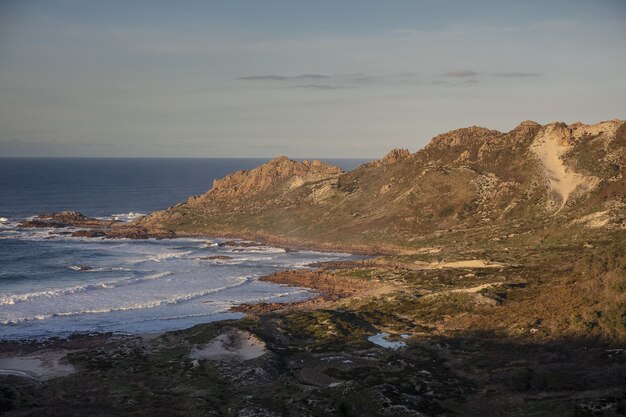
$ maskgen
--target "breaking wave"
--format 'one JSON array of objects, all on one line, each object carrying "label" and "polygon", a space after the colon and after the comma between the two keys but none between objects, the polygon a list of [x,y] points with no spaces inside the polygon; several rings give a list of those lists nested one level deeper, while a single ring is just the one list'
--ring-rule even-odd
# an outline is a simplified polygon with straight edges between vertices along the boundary
[{"label": "breaking wave", "polygon": [[114,220],[125,222],[128,222],[144,216],[145,216],[145,214],[137,212],[128,212],[130,213],[112,214],[111,217]]},{"label": "breaking wave", "polygon": [[0,305],[9,305],[30,300],[37,298],[53,298],[71,294],[101,289],[109,289],[132,285],[140,283],[159,279],[166,276],[174,274],[169,271],[166,271],[142,277],[131,277],[119,280],[80,285],[72,287],[46,290],[27,293],[0,295]]},{"label": "breaking wave", "polygon": [[44,320],[55,317],[65,317],[86,314],[100,314],[113,312],[153,308],[169,305],[177,304],[240,286],[249,282],[254,278],[251,276],[239,277],[238,282],[231,285],[183,294],[177,294],[172,297],[164,299],[135,303],[117,307],[97,309],[89,309],[65,312],[59,312],[47,314],[40,314],[28,317],[13,318],[0,321],[0,324],[7,325],[13,325],[29,321],[40,320]]}]

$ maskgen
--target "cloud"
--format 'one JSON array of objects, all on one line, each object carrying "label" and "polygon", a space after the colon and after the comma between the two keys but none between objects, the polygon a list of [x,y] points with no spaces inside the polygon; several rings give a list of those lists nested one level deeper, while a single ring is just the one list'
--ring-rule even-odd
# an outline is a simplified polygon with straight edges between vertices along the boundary
[{"label": "cloud", "polygon": [[525,77],[539,77],[543,75],[542,73],[522,72],[498,72],[500,73],[496,73],[493,75],[500,77],[516,77],[520,78]]},{"label": "cloud", "polygon": [[328,79],[332,78],[331,76],[322,74],[303,74],[295,76],[289,78],[295,80],[314,79]]},{"label": "cloud", "polygon": [[292,76],[286,76],[280,75],[270,74],[268,75],[253,75],[240,77],[236,78],[239,80],[254,81],[283,81],[304,80],[311,79],[309,80],[329,79],[333,77],[321,74],[303,74]]},{"label": "cloud", "polygon": [[472,70],[466,69],[459,69],[461,70],[456,70],[445,73],[444,76],[449,77],[473,77],[477,75],[478,75],[478,73]]},{"label": "cloud", "polygon": [[298,88],[304,88],[313,89],[328,90],[343,89],[352,88],[348,86],[338,85],[334,85],[312,84],[308,84],[306,85],[296,85],[293,87]]},{"label": "cloud", "polygon": [[285,81],[290,79],[290,77],[283,76],[277,75],[251,75],[253,76],[248,76],[240,77],[236,78],[239,80],[254,81],[260,80],[261,81],[269,80],[274,81]]}]

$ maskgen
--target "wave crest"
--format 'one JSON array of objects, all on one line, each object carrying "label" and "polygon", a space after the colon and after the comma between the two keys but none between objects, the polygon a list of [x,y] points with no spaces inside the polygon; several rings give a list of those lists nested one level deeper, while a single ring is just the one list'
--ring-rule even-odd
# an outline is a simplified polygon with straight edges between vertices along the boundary
[{"label": "wave crest", "polygon": [[27,293],[0,295],[0,305],[11,305],[19,302],[23,302],[37,298],[53,298],[71,294],[95,290],[116,288],[124,286],[132,285],[157,279],[173,274],[174,272],[166,271],[151,275],[140,277],[130,277],[125,279],[88,284],[65,288],[53,289]]},{"label": "wave crest", "polygon": [[251,281],[255,276],[239,277],[238,282],[231,285],[185,294],[179,294],[169,298],[125,305],[117,307],[98,309],[89,309],[77,311],[61,312],[46,314],[41,314],[28,317],[24,317],[0,320],[0,324],[5,325],[14,325],[29,321],[49,319],[55,317],[65,317],[86,314],[100,314],[113,312],[143,309],[160,307],[160,306],[177,304],[222,291],[243,285]]}]

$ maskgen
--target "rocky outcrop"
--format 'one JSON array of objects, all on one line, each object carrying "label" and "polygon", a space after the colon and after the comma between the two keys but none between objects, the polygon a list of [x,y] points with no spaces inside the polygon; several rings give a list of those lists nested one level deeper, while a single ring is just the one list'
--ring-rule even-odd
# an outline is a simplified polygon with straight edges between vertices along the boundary
[{"label": "rocky outcrop", "polygon": [[344,172],[341,168],[324,163],[317,160],[298,162],[283,156],[274,159],[254,169],[246,171],[238,171],[223,178],[214,181],[213,186],[208,194],[212,196],[218,195],[234,197],[260,193],[272,187],[283,184],[287,181],[298,186],[311,181],[317,181],[337,176]]},{"label": "rocky outcrop", "polygon": [[111,220],[102,220],[86,216],[79,212],[73,211],[62,211],[64,212],[42,214],[18,224],[18,227],[29,228],[85,228],[80,230],[59,232],[53,233],[57,235],[69,235],[73,237],[90,238],[106,238],[117,239],[121,238],[136,239],[140,239],[157,238],[158,239],[175,237],[175,233],[171,231],[155,228],[148,230],[148,228],[133,224],[129,224]]},{"label": "rocky outcrop", "polygon": [[22,222],[18,224],[18,227],[31,227],[35,228],[50,227],[56,228],[69,227],[110,227],[116,222],[112,220],[102,220],[86,216],[79,212],[75,211],[62,211],[64,212],[50,213],[45,213],[37,216],[33,219]]},{"label": "rocky outcrop", "polygon": [[126,239],[147,239],[151,238],[158,239],[168,239],[175,238],[176,234],[172,231],[163,229],[156,228],[150,229],[143,227],[132,225],[122,225],[124,226],[114,227],[106,231],[106,238],[115,239],[125,238]]},{"label": "rocky outcrop", "polygon": [[223,255],[216,255],[212,256],[203,256],[196,259],[201,260],[224,260],[222,261],[232,260],[233,258],[229,256]]},{"label": "rocky outcrop", "polygon": [[393,149],[380,161],[382,165],[390,165],[403,160],[409,157],[410,153],[408,149]]},{"label": "rocky outcrop", "polygon": [[457,147],[461,146],[466,147],[477,141],[484,142],[497,138],[503,135],[503,133],[496,130],[489,130],[489,129],[477,126],[470,126],[472,127],[458,129],[442,134],[435,136],[426,147],[425,149],[441,149]]}]

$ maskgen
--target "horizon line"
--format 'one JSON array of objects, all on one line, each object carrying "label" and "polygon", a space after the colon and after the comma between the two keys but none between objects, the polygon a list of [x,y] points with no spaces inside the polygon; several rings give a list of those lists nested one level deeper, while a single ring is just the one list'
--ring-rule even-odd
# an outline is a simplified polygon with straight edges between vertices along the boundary
[{"label": "horizon line", "polygon": [[310,156],[306,157],[298,156],[278,155],[276,156],[259,157],[249,156],[240,157],[230,156],[212,156],[208,157],[200,156],[123,156],[0,156],[0,159],[274,159],[282,156],[286,156],[290,159],[342,159],[365,160],[380,159],[380,157],[314,157]]}]

